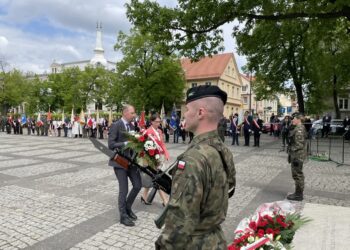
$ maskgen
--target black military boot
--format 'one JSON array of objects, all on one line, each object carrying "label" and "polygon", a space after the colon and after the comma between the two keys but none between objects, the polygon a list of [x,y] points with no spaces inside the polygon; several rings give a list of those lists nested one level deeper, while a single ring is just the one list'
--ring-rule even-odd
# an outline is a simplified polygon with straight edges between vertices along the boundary
[{"label": "black military boot", "polygon": [[126,226],[135,226],[135,223],[131,220],[127,214],[122,214],[120,218],[120,223]]},{"label": "black military boot", "polygon": [[289,200],[302,201],[303,199],[303,190],[299,187],[297,186],[294,193],[292,194],[287,195],[287,199]]}]

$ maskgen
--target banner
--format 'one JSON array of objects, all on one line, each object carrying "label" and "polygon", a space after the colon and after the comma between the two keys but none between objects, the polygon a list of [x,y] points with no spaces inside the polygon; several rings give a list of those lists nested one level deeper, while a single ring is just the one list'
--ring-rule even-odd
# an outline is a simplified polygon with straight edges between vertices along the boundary
[{"label": "banner", "polygon": [[169,124],[172,129],[175,130],[177,129],[176,122],[177,118],[176,107],[174,103],[172,111],[171,116],[170,124]]}]

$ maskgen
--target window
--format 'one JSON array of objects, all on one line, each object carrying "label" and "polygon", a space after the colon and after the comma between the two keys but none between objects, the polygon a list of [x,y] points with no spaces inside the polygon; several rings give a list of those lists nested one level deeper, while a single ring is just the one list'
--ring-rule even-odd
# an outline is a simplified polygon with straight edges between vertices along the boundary
[{"label": "window", "polygon": [[338,101],[339,109],[344,110],[348,110],[349,108],[349,100],[344,98],[339,98]]},{"label": "window", "polygon": [[243,103],[246,104],[248,103],[248,97],[243,97]]},{"label": "window", "polygon": [[196,87],[197,85],[197,83],[192,83],[192,87]]},{"label": "window", "polygon": [[235,97],[235,87],[232,87],[232,96]]},{"label": "window", "polygon": [[242,87],[242,91],[247,91],[247,85],[243,85]]},{"label": "window", "polygon": [[205,82],[205,85],[211,85],[211,82]]}]

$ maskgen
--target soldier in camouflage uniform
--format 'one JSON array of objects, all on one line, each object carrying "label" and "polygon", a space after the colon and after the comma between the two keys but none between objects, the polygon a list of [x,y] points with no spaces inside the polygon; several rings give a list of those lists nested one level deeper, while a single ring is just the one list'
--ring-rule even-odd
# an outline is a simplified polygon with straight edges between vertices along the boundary
[{"label": "soldier in camouflage uniform", "polygon": [[299,113],[294,113],[292,123],[291,129],[289,133],[289,140],[290,144],[288,150],[288,160],[291,165],[292,176],[295,182],[295,191],[293,194],[289,194],[287,197],[288,200],[294,200],[299,201],[303,200],[304,180],[304,175],[302,170],[303,166],[303,162],[307,159],[307,134],[304,126],[302,123],[303,116]]},{"label": "soldier in camouflage uniform", "polygon": [[186,110],[185,114],[186,124],[186,130],[193,132],[195,137],[185,152],[179,156],[173,174],[172,190],[170,200],[166,208],[165,227],[156,242],[156,249],[186,249],[197,250],[227,249],[225,238],[220,224],[225,220],[229,196],[233,194],[228,191],[235,188],[235,169],[232,154],[219,137],[217,129],[218,122],[223,112],[223,108],[227,98],[227,94],[216,86],[199,86],[187,90]]}]

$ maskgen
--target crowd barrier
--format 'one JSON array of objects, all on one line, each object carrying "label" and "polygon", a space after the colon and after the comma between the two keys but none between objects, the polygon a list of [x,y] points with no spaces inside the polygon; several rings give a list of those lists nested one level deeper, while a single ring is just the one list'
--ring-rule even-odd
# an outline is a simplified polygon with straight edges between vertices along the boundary
[{"label": "crowd barrier", "polygon": [[317,135],[313,138],[310,137],[309,142],[309,155],[310,159],[324,161],[330,161],[334,162],[338,166],[344,166],[342,165],[350,166],[350,144],[349,135],[350,131],[348,130],[342,135],[333,135],[331,134],[324,138],[319,135]]}]

